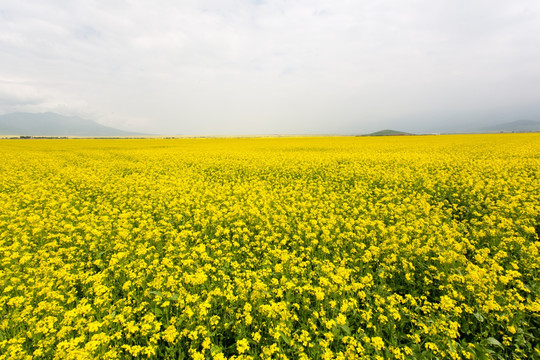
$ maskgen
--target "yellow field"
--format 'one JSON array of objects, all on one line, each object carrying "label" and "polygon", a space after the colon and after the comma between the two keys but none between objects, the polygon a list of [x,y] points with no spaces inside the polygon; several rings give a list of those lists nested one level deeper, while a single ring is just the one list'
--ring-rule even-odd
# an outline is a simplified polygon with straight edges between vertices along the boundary
[{"label": "yellow field", "polygon": [[0,140],[0,359],[39,358],[89,358],[300,359],[409,358],[540,358],[540,240],[540,134],[407,137],[93,140]]}]

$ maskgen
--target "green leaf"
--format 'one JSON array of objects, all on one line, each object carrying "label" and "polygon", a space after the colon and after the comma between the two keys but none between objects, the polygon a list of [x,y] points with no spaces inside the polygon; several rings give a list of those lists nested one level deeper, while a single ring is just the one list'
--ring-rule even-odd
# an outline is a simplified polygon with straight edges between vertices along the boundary
[{"label": "green leaf", "polygon": [[455,347],[453,346],[452,341],[449,340],[447,344],[448,344],[448,348],[450,349],[450,352],[455,353],[456,351]]},{"label": "green leaf", "polygon": [[290,336],[289,338],[286,334],[285,334],[282,332],[280,332],[281,337],[285,343],[289,346],[290,346],[291,342]]},{"label": "green leaf", "polygon": [[490,337],[486,339],[486,342],[491,345],[498,346],[502,348],[503,347],[501,343],[496,339],[492,337]]},{"label": "green leaf", "polygon": [[475,316],[478,321],[482,322],[484,321],[484,317],[479,313],[474,313],[473,315]]},{"label": "green leaf", "polygon": [[343,324],[342,326],[341,324],[341,328],[347,335],[351,335],[351,331],[347,324]]}]

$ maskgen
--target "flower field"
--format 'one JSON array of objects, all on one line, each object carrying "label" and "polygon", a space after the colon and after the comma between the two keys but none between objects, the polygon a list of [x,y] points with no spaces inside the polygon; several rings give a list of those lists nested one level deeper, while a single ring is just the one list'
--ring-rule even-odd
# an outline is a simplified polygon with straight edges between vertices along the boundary
[{"label": "flower field", "polygon": [[0,140],[0,359],[127,359],[132,358],[201,359],[437,359],[540,358],[540,134],[501,134],[495,135],[219,139],[57,140]]}]

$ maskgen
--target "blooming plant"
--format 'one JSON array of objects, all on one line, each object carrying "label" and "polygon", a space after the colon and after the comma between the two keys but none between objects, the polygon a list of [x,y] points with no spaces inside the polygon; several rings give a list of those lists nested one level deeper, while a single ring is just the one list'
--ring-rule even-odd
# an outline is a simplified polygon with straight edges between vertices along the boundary
[{"label": "blooming plant", "polygon": [[540,134],[501,134],[410,137],[349,137],[216,139],[62,140],[1,140],[0,150],[0,359],[124,359],[128,358],[213,359],[422,359],[503,359],[540,358],[540,240]]}]

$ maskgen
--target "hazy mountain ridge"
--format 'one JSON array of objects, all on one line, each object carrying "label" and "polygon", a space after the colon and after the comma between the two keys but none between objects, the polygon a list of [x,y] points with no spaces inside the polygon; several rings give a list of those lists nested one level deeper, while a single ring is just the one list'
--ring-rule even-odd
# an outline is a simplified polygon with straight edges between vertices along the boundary
[{"label": "hazy mountain ridge", "polygon": [[489,126],[478,129],[476,132],[532,132],[536,132],[540,131],[540,121],[524,120],[518,120],[516,121]]},{"label": "hazy mountain ridge", "polygon": [[[152,135],[122,130],[102,125],[94,121],[85,119],[75,116],[66,116],[50,112],[42,113],[32,113],[19,112],[15,113],[0,115],[0,136],[34,136],[57,137],[61,136],[102,137],[147,136]],[[523,132],[540,132],[540,121],[524,120],[518,120],[516,121],[486,126],[479,128],[473,128],[465,126],[456,126],[452,129],[442,129],[435,131],[399,131],[387,129],[366,134],[363,136],[392,136],[437,133],[500,133]]]},{"label": "hazy mountain ridge", "polygon": [[484,126],[482,127],[478,127],[462,125],[454,125],[450,124],[446,127],[431,129],[430,130],[424,129],[401,131],[387,129],[365,134],[362,136],[389,136],[433,134],[472,134],[507,133],[517,133],[540,132],[540,121],[524,120],[517,120],[515,121]]},{"label": "hazy mountain ridge", "polygon": [[517,120],[515,121],[500,123],[492,121],[488,122],[485,121],[480,124],[476,124],[472,121],[465,123],[462,121],[447,121],[444,125],[433,127],[412,127],[405,131],[414,134],[456,134],[507,133],[514,133],[540,132],[540,121],[526,120]]},{"label": "hazy mountain ridge", "polygon": [[18,112],[15,113],[0,115],[0,135],[42,136],[120,136],[139,136],[144,134],[122,130],[102,125],[96,122],[75,116],[66,116],[50,112],[42,113],[30,113]]}]

